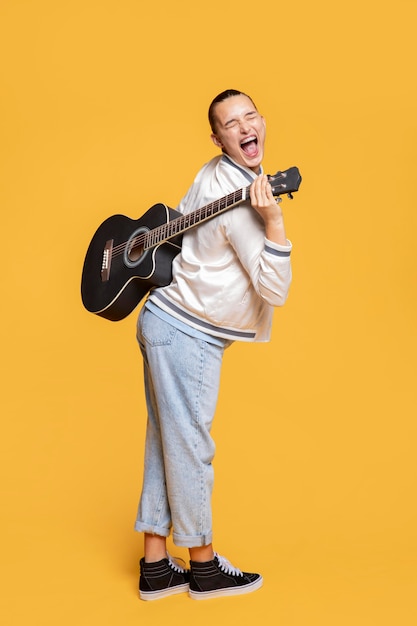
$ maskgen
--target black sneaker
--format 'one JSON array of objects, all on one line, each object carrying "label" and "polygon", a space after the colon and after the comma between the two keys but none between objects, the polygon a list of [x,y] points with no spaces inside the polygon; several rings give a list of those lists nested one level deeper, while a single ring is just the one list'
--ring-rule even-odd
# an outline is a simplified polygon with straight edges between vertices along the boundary
[{"label": "black sneaker", "polygon": [[214,560],[202,563],[191,561],[190,591],[189,592],[190,597],[194,599],[202,599],[249,593],[256,590],[262,586],[263,582],[262,576],[258,574],[242,572],[238,569],[232,566],[228,560],[215,553]]},{"label": "black sneaker", "polygon": [[190,575],[189,571],[182,567],[177,561],[173,559],[167,553],[167,557],[157,562],[150,563],[146,563],[143,557],[140,562],[140,577],[139,586],[140,598],[143,600],[153,600],[188,591],[189,589],[189,579]]}]

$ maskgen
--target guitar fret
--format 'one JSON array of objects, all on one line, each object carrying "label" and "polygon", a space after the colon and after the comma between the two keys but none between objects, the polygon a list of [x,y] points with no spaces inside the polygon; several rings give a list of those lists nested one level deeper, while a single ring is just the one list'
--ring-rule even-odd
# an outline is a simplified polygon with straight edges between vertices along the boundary
[{"label": "guitar fret", "polygon": [[233,192],[194,211],[172,220],[149,231],[145,236],[145,248],[151,248],[189,229],[203,221],[208,219],[222,212],[243,201],[247,198],[249,187]]}]

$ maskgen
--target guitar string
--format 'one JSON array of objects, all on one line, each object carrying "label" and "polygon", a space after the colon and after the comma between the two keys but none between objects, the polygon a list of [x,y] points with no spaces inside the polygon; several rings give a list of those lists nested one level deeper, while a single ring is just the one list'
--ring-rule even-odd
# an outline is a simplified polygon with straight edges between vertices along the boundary
[{"label": "guitar string", "polygon": [[[111,257],[114,258],[124,253],[126,247],[130,244],[131,249],[143,245],[151,233],[153,238],[157,238],[155,245],[159,242],[159,237],[164,238],[164,234],[178,224],[180,225],[179,232],[177,230],[166,238],[171,239],[185,230],[199,223],[203,217],[211,216],[210,212],[217,208],[217,212],[231,207],[228,202],[231,200],[233,205],[242,200],[242,192],[246,190],[246,197],[249,192],[250,186],[237,190],[197,210],[165,223],[151,230],[137,236],[130,240],[121,243],[114,247],[111,252]],[[278,177],[270,177],[270,182],[275,181]],[[187,220],[191,223],[186,224]],[[225,205],[221,206],[224,201]],[[240,197],[235,197],[240,194]]]},{"label": "guitar string", "polygon": [[[123,253],[128,244],[132,249],[145,243],[145,241],[151,233],[153,238],[157,238],[156,244],[160,242],[158,240],[161,235],[168,234],[164,231],[172,230],[177,224],[181,227],[171,234],[167,239],[174,237],[195,224],[198,224],[202,218],[208,217],[216,208],[219,213],[222,209],[231,208],[231,203],[229,206],[229,201],[232,200],[232,204],[242,200],[242,193],[243,189],[240,189],[195,211],[181,216],[163,224],[149,231],[140,234],[132,239],[117,245],[112,250],[111,255],[113,259]],[[249,187],[245,189],[248,191]]]}]

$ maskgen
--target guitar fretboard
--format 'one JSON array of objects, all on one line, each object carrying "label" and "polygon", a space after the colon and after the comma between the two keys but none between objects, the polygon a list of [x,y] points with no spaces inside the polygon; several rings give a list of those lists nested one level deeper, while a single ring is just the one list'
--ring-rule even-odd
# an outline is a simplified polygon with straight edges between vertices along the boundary
[{"label": "guitar fretboard", "polygon": [[188,214],[183,215],[157,227],[145,234],[144,251],[166,241],[190,229],[243,202],[248,198],[250,186],[239,189]]}]

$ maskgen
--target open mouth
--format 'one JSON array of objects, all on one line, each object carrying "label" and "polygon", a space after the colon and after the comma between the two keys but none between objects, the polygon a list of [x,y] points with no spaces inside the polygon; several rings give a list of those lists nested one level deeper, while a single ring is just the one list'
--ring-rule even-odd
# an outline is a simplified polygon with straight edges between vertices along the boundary
[{"label": "open mouth", "polygon": [[240,145],[242,150],[247,156],[252,157],[256,155],[258,150],[257,148],[258,142],[257,137],[253,135],[247,138],[243,141],[242,141]]}]

